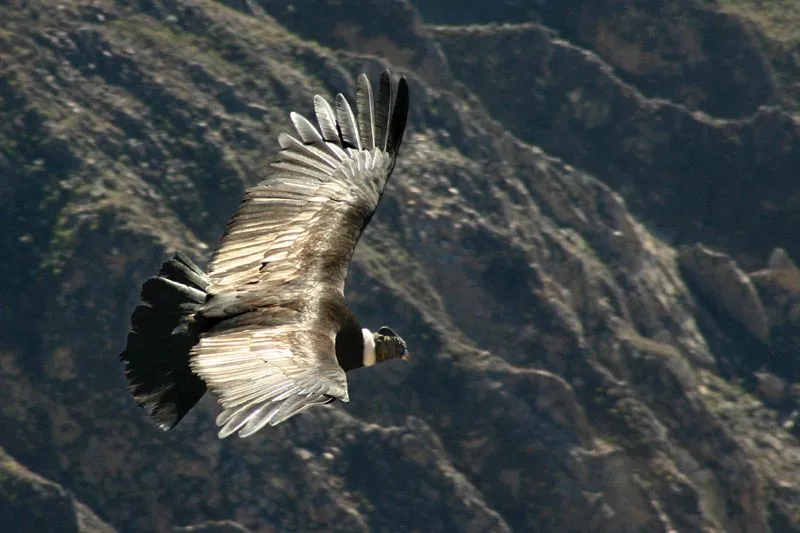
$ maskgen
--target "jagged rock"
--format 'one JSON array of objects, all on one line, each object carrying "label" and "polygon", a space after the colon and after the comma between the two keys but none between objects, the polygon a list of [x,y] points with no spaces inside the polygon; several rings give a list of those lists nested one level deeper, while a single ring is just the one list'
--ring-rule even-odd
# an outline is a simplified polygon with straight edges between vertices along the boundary
[{"label": "jagged rock", "polygon": [[[533,22],[552,28],[564,39],[594,52],[615,69],[615,73],[649,97],[667,99],[718,117],[742,117],[754,113],[759,106],[780,104],[791,110],[794,106],[788,95],[797,96],[798,92],[791,76],[781,75],[785,69],[797,76],[797,60],[786,45],[763,46],[773,38],[758,25],[759,19],[751,20],[729,13],[741,5],[746,12],[748,1],[732,5],[692,0],[649,1],[625,0],[606,3],[589,0],[541,0],[537,2],[506,0],[499,3],[461,2],[454,0],[411,0],[429,24],[453,26],[488,25],[522,25]],[[759,12],[757,3],[754,12]]]},{"label": "jagged rock", "polygon": [[779,405],[785,403],[791,396],[793,392],[792,386],[784,379],[769,372],[757,372],[753,374],[757,380],[757,393],[768,402],[774,405]]},{"label": "jagged rock", "polygon": [[538,10],[543,23],[555,29],[565,38],[576,44],[592,50],[612,66],[620,77],[649,97],[666,99],[717,117],[736,118],[750,115],[763,105],[776,105],[785,99],[770,58],[764,52],[754,25],[721,11],[711,3],[688,0],[644,2],[633,0],[601,4],[590,0],[544,0]]},{"label": "jagged rock", "polygon": [[768,343],[770,336],[770,324],[763,304],[750,278],[743,272],[729,255],[712,250],[698,243],[692,246],[681,247],[678,257],[679,264],[690,281],[715,305],[728,314],[764,343]]},{"label": "jagged rock", "polygon": [[776,248],[769,257],[767,268],[753,273],[750,276],[761,297],[764,302],[772,327],[777,328],[790,328],[800,326],[800,271],[785,251],[780,248]]},{"label": "jagged rock", "polygon": [[769,257],[767,268],[751,273],[750,277],[763,302],[771,329],[771,347],[773,351],[768,369],[791,383],[800,382],[800,359],[797,354],[800,349],[800,271],[785,251],[777,247]]},{"label": "jagged rock", "polygon": [[[432,39],[419,14],[411,2],[404,0],[394,0],[387,2],[380,0],[356,0],[343,10],[338,0],[295,0],[290,5],[280,0],[261,0],[261,4],[282,24],[300,36],[316,40],[324,45],[362,54],[379,56],[399,67],[411,69],[431,79],[451,81],[447,60],[436,42]],[[327,31],[320,33],[317,16],[324,12]]]},{"label": "jagged rock", "polygon": [[[753,269],[772,248],[783,245],[791,254],[800,253],[800,246],[792,229],[800,222],[791,192],[797,189],[796,169],[800,150],[800,122],[789,113],[776,107],[760,107],[754,114],[733,120],[720,120],[668,100],[651,98],[620,78],[607,62],[547,27],[534,23],[502,25],[436,26],[429,29],[447,56],[453,76],[469,87],[510,132],[604,181],[625,198],[628,208],[662,238],[677,245],[698,242],[727,251],[746,269]],[[618,2],[598,9],[624,9],[633,2]]]},{"label": "jagged rock", "polygon": [[0,447],[0,530],[11,533],[115,533],[116,530],[96,516],[87,506],[73,498],[71,494],[60,485],[35,474],[16,461]]}]

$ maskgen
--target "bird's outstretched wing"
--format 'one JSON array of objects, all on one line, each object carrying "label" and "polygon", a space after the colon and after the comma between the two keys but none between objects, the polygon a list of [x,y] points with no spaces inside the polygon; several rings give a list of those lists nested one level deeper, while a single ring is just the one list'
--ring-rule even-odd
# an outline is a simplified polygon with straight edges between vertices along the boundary
[{"label": "bird's outstretched wing", "polygon": [[[195,349],[191,364],[193,371],[205,379],[211,379],[210,386],[216,392],[223,409],[216,422],[221,427],[219,435],[222,439],[237,431],[241,437],[248,437],[270,423],[274,426],[313,405],[328,403],[334,398],[349,401],[345,373],[338,365],[333,354],[334,341],[329,332],[316,330],[312,321],[304,325],[296,324],[258,329],[250,327],[224,331],[204,337]],[[324,353],[317,352],[322,348]]]},{"label": "bird's outstretched wing", "polygon": [[334,293],[342,299],[345,279],[354,248],[375,211],[392,172],[405,129],[409,100],[406,78],[400,79],[394,92],[388,70],[381,77],[376,99],[365,74],[358,77],[355,111],[340,93],[332,106],[319,95],[313,99],[319,129],[297,113],[290,114],[299,138],[284,134],[278,138],[282,149],[267,179],[247,191],[241,206],[232,218],[208,269],[210,299],[206,313],[224,321],[203,337],[193,351],[192,368],[218,396],[224,410],[218,421],[221,437],[239,430],[242,436],[250,435],[268,423],[274,425],[310,406],[337,398],[347,401],[347,382],[335,356],[335,326],[324,321],[320,307]]},{"label": "bird's outstretched wing", "polygon": [[270,175],[262,182],[246,191],[244,200],[232,218],[208,269],[211,293],[228,292],[256,283],[261,287],[275,286],[299,276],[310,285],[318,283],[336,283],[342,288],[355,245],[376,209],[394,166],[405,127],[408,109],[408,88],[404,77],[399,80],[395,98],[388,70],[381,77],[377,99],[373,99],[371,87],[365,74],[358,77],[355,112],[342,94],[337,94],[334,107],[318,94],[313,99],[319,129],[298,113],[290,113],[299,138],[282,133],[278,138],[282,149]]}]

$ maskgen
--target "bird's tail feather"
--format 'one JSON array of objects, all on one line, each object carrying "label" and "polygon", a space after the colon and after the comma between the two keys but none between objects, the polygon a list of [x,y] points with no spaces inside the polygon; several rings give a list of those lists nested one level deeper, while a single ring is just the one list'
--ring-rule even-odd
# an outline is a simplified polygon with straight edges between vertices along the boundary
[{"label": "bird's tail feather", "polygon": [[202,270],[183,254],[177,253],[174,257],[163,264],[158,275],[147,280],[142,287],[140,304],[133,312],[126,346],[120,357],[124,365],[129,390],[138,405],[146,409],[162,430],[168,430],[174,427],[205,393],[206,387],[203,381],[191,371],[189,364],[190,349],[199,341],[200,326],[193,318],[194,312],[205,302],[209,280]]}]

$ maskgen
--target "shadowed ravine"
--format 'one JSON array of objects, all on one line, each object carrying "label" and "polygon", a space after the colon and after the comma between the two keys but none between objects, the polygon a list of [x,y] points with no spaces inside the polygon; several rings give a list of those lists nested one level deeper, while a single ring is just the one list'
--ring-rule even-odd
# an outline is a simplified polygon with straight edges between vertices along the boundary
[{"label": "shadowed ravine", "polygon": [[[794,44],[773,36],[760,11],[751,22],[744,0],[721,11],[716,3],[682,0],[683,18],[663,2],[611,1],[605,10],[584,2],[494,3],[494,12],[449,10],[422,0],[338,2],[215,1],[67,2],[0,3],[0,220],[4,254],[0,264],[0,448],[0,530],[72,532],[412,531],[439,532],[695,532],[744,533],[800,531],[800,450],[796,435],[800,285],[797,175],[800,133],[796,112],[800,68],[791,61]],[[161,433],[129,397],[118,360],[140,285],[172,250],[183,250],[204,264],[245,188],[263,178],[291,110],[310,114],[313,94],[349,93],[359,71],[375,77],[385,66],[407,75],[412,93],[408,130],[386,195],[357,249],[347,284],[348,302],[367,328],[389,323],[404,335],[413,357],[349,375],[350,403],[315,408],[249,439],[216,439],[217,407],[209,396],[170,433]],[[647,41],[646,25],[665,40]]]}]

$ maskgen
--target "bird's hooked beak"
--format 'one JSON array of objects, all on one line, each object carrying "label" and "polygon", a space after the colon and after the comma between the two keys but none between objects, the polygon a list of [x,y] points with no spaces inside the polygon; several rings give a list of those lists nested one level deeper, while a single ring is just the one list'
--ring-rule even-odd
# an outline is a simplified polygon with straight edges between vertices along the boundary
[{"label": "bird's hooked beak", "polygon": [[410,362],[411,361],[411,357],[409,353],[407,352],[401,356],[401,359],[406,362]]}]

